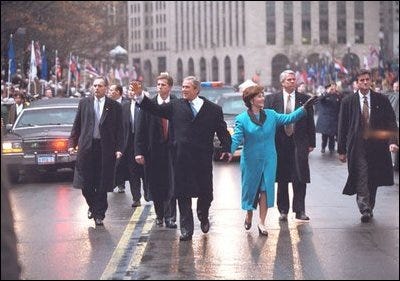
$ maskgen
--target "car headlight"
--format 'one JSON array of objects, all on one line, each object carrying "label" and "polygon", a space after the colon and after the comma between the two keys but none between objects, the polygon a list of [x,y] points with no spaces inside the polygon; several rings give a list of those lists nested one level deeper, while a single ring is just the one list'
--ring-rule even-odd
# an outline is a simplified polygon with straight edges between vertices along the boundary
[{"label": "car headlight", "polygon": [[20,142],[3,142],[2,147],[2,152],[3,154],[18,153],[22,153],[23,151],[22,147],[22,143]]}]

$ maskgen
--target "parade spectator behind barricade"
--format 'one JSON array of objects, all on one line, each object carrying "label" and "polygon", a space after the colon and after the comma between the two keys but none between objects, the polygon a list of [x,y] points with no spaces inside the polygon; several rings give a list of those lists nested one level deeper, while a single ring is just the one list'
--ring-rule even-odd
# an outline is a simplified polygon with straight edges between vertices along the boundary
[{"label": "parade spectator behind barricade", "polygon": [[[126,156],[124,152],[123,155],[119,161],[117,161],[116,168],[116,191],[119,193],[125,193],[125,181],[128,180],[128,172],[127,161],[129,161]],[[130,103],[130,99],[123,96],[123,87],[117,84],[112,84],[109,89],[108,96],[110,98],[118,102],[122,105],[123,103],[128,102]]]},{"label": "parade spectator behind barricade", "polygon": [[163,118],[170,120],[173,125],[174,143],[173,163],[174,173],[174,194],[178,201],[180,216],[180,228],[181,232],[180,241],[192,240],[194,229],[194,223],[192,207],[192,198],[197,198],[197,216],[200,221],[200,226],[203,233],[207,233],[210,228],[209,209],[213,200],[212,158],[213,152],[213,141],[216,133],[221,143],[223,152],[221,158],[230,156],[231,137],[227,129],[227,125],[223,118],[222,108],[210,101],[199,96],[201,87],[198,79],[193,76],[188,76],[183,80],[182,89],[182,99],[177,99],[166,104],[158,105],[145,96],[138,84],[131,84],[130,89],[135,92],[136,98],[142,109]]},{"label": "parade spectator behind barricade", "polygon": [[50,87],[46,87],[48,88],[45,88],[44,95],[42,98],[43,99],[49,99],[53,98],[53,93],[51,88]]},{"label": "parade spectator behind barricade", "polygon": [[10,124],[14,124],[18,116],[22,111],[25,108],[30,104],[26,101],[26,98],[24,94],[18,89],[19,90],[16,89],[13,96],[15,103],[10,107],[8,115],[8,123]]},{"label": "parade spectator behind barricade", "polygon": [[[300,220],[307,221],[311,219],[306,215],[305,206],[306,188],[308,183],[310,183],[309,154],[315,147],[315,133],[314,112],[313,108],[310,108],[306,117],[301,119],[294,124],[292,124],[277,128],[275,140],[276,144],[278,164],[277,165],[276,182],[278,183],[277,200],[277,204],[281,221],[286,221],[289,209],[289,195],[288,186],[291,181],[293,190],[293,200],[292,209],[296,214],[295,218]],[[296,81],[295,72],[291,70],[285,70],[280,75],[280,82],[283,89],[279,92],[266,97],[265,108],[273,109],[279,113],[289,113],[300,107],[309,99],[308,95],[296,92]]]},{"label": "parade spectator behind barricade", "polygon": [[330,153],[335,153],[335,145],[337,134],[339,113],[342,96],[337,90],[335,82],[330,82],[325,86],[326,92],[322,94],[319,98],[319,106],[318,117],[316,125],[316,132],[321,134],[322,141],[321,146],[321,153],[325,153],[326,146],[328,146]]},{"label": "parade spectator behind barricade", "polygon": [[[241,158],[242,190],[241,205],[243,210],[247,210],[244,226],[247,231],[251,228],[253,212],[257,207],[257,202],[259,205],[260,221],[258,225],[259,234],[267,237],[268,233],[265,224],[268,208],[273,207],[275,201],[274,194],[275,194],[274,187],[276,172],[277,160],[275,144],[275,136],[277,127],[295,122],[306,115],[308,107],[312,107],[313,101],[317,99],[317,96],[305,102],[303,107],[301,107],[289,114],[279,114],[270,109],[264,110],[265,95],[264,97],[263,87],[257,85],[246,88],[243,93],[243,100],[248,110],[238,115],[235,120],[235,124],[234,133],[232,137],[231,154],[237,149],[239,145],[243,144],[243,150]],[[229,161],[233,158],[230,156]]]},{"label": "parade spectator behind barricade", "polygon": [[107,192],[112,192],[114,188],[115,178],[115,166],[116,160],[122,156],[123,142],[122,114],[121,105],[106,96],[108,85],[106,78],[102,77],[98,77],[94,79],[93,85],[94,95],[80,100],[77,112],[71,132],[69,140],[69,153],[75,153],[77,147],[77,159],[74,174],[73,186],[82,189],[82,193],[89,207],[87,214],[88,219],[94,219],[96,225],[103,225],[106,211],[108,209]]},{"label": "parade spectator behind barricade", "polygon": [[356,200],[361,216],[361,222],[365,223],[370,221],[373,216],[373,212],[375,205],[376,195],[378,186],[390,186],[394,184],[394,178],[390,151],[394,152],[398,151],[398,144],[396,136],[398,136],[398,128],[394,111],[387,97],[371,90],[371,71],[362,68],[358,73],[357,78],[359,91],[342,99],[339,117],[338,146],[339,160],[344,163],[348,160],[348,177],[345,186],[343,190],[343,194],[350,195],[356,195]]},{"label": "parade spectator behind barricade", "polygon": [[306,84],[302,81],[300,83],[299,81],[297,88],[297,92],[304,94],[307,94],[307,88]]},{"label": "parade spectator behind barricade", "polygon": [[[173,193],[173,166],[172,159],[174,142],[172,124],[168,119],[158,117],[142,110],[140,117],[139,127],[135,139],[135,159],[139,164],[144,165],[145,179],[144,189],[148,199],[153,201],[156,214],[156,226],[163,226],[165,221],[165,226],[169,228],[177,228],[176,221],[176,199]],[[170,93],[173,86],[173,78],[167,73],[161,73],[157,78],[157,95],[151,100],[160,105],[173,101],[177,98]]]}]

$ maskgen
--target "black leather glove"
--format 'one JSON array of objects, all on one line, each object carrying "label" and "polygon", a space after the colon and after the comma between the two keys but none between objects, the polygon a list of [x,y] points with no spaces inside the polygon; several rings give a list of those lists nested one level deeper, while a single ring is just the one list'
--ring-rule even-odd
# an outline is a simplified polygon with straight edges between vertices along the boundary
[{"label": "black leather glove", "polygon": [[303,105],[303,107],[307,110],[311,108],[312,106],[318,102],[318,97],[316,96],[312,96],[311,98],[306,101]]}]

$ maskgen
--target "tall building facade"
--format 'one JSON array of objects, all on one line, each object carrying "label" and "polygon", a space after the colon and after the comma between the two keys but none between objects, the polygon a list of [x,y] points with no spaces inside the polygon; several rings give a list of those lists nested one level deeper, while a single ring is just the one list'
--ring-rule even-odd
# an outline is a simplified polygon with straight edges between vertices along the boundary
[{"label": "tall building facade", "polygon": [[175,79],[178,85],[186,75],[195,75],[203,81],[212,80],[219,80],[231,85],[237,84],[258,74],[262,84],[279,86],[279,75],[282,70],[289,68],[300,69],[337,59],[350,69],[360,67],[373,51],[382,48],[388,58],[398,55],[398,1],[392,1],[335,1],[193,1],[128,1],[128,56],[129,64],[134,65],[140,71],[146,86],[154,85],[156,76],[161,72],[168,71]]}]

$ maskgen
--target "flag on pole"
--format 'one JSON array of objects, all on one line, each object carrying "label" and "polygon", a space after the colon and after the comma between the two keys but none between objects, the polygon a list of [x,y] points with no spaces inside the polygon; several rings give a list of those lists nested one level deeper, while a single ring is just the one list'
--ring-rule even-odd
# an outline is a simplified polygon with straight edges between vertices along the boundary
[{"label": "flag on pole", "polygon": [[8,51],[9,69],[8,79],[9,83],[11,80],[11,76],[15,74],[16,72],[16,65],[15,56],[15,52],[12,39],[13,37],[12,33],[10,36],[10,40],[8,46]]},{"label": "flag on pole", "polygon": [[41,79],[42,79],[46,81],[48,80],[48,68],[46,55],[45,50],[45,45],[43,45],[42,53],[41,70]]},{"label": "flag on pole", "polygon": [[92,76],[96,77],[100,76],[100,75],[96,69],[86,60],[85,61],[85,69],[86,73],[87,73]]},{"label": "flag on pole", "polygon": [[32,40],[31,46],[31,50],[30,67],[30,71],[29,76],[31,80],[35,80],[33,79],[37,77],[37,70],[36,61],[35,52],[34,41]]},{"label": "flag on pole", "polygon": [[339,60],[335,59],[334,62],[334,66],[336,71],[342,72],[346,74],[348,74],[348,70],[343,66]]}]

